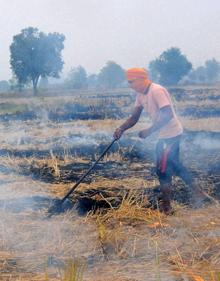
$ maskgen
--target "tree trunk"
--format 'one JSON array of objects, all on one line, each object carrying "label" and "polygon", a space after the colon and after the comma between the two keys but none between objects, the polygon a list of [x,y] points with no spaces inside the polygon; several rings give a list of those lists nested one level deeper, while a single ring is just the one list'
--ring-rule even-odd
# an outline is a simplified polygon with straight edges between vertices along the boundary
[{"label": "tree trunk", "polygon": [[39,76],[32,78],[33,88],[33,95],[36,96],[37,94],[37,90],[38,92],[37,88],[38,80],[39,80]]}]

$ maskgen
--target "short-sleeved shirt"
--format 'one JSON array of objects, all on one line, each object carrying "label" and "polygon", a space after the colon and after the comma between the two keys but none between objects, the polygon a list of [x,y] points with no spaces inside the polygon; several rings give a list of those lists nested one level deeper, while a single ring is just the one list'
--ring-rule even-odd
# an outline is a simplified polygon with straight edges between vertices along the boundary
[{"label": "short-sleeved shirt", "polygon": [[176,115],[171,98],[169,93],[165,88],[160,85],[153,83],[152,83],[147,94],[144,94],[138,93],[136,98],[135,105],[136,106],[142,106],[147,114],[148,114],[150,118],[153,123],[155,122],[158,116],[160,109],[164,107],[170,105],[173,113],[173,118],[164,126],[160,129],[159,130],[159,138],[169,138],[177,136],[181,134],[182,134],[183,130],[182,126]]}]

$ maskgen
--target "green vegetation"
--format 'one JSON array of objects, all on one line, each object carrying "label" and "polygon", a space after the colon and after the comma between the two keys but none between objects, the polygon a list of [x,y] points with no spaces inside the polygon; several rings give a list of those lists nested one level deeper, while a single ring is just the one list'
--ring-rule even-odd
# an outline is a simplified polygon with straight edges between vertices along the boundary
[{"label": "green vegetation", "polygon": [[0,115],[8,114],[12,114],[20,112],[24,112],[28,110],[28,106],[26,104],[10,103],[1,103],[0,106]]},{"label": "green vegetation", "polygon": [[63,43],[65,38],[63,34],[55,33],[50,33],[47,35],[44,33],[39,31],[37,28],[29,27],[30,28],[23,29],[20,34],[14,36],[13,41],[10,47],[11,55],[10,61],[13,72],[21,86],[28,83],[30,81],[32,81],[33,88],[35,95],[37,90],[37,85],[40,77],[47,77],[49,76],[58,78],[59,74],[62,69],[64,63],[61,57],[61,52],[64,47]]},{"label": "green vegetation", "polygon": [[188,83],[213,83],[217,82],[219,77],[220,71],[220,64],[214,58],[210,60],[207,60],[204,65],[205,66],[200,66],[190,72],[187,78],[188,79]]},{"label": "green vegetation", "polygon": [[68,88],[77,89],[83,89],[87,88],[87,75],[86,71],[82,66],[78,66],[78,67],[71,69],[70,74],[69,72],[68,77],[66,81],[66,84]]},{"label": "green vegetation", "polygon": [[[60,73],[63,67],[64,63],[61,56],[61,52],[64,48],[64,44],[65,36],[56,32],[52,33],[46,34],[38,30],[38,28],[29,27],[21,30],[21,32],[13,37],[13,41],[10,47],[10,60],[13,76],[9,81],[0,81],[0,91],[4,92],[9,90],[16,91],[20,91],[24,90],[25,86],[29,88],[32,81],[33,93],[37,93],[38,82],[40,81],[40,88],[43,89],[53,88],[55,91],[55,86],[50,85],[49,77],[59,78]],[[150,77],[154,81],[166,86],[177,85],[178,83],[187,84],[216,83],[220,77],[220,63],[214,58],[205,61],[204,65],[194,69],[191,63],[178,47],[172,47],[160,53],[159,57],[151,61],[147,67]],[[126,87],[125,75],[123,67],[118,64],[114,61],[107,61],[105,65],[100,69],[98,73],[88,73],[86,69],[82,66],[73,66],[64,82],[60,83],[59,87],[63,89],[113,89],[121,87]]]},{"label": "green vegetation", "polygon": [[121,67],[121,66],[112,61],[110,61],[106,63],[106,64],[100,71],[99,75],[98,76],[98,80],[100,85],[111,89],[115,88],[121,85],[125,79],[125,76],[124,71]]},{"label": "green vegetation", "polygon": [[184,76],[188,74],[192,67],[192,65],[187,59],[181,52],[179,48],[175,48],[173,47],[165,51],[156,59],[150,62],[149,67],[151,78],[156,81],[157,81],[162,84],[167,85],[174,85],[178,83],[181,79]]}]

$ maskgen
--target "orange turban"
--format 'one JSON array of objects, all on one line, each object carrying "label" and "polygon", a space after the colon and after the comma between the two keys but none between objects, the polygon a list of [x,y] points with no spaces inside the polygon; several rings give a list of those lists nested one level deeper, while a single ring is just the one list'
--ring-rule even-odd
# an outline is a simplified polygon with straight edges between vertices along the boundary
[{"label": "orange turban", "polygon": [[147,79],[148,81],[148,75],[145,69],[141,68],[131,68],[126,71],[126,76],[127,80],[140,79]]},{"label": "orange turban", "polygon": [[151,82],[148,77],[147,71],[143,68],[130,68],[125,72],[126,78],[129,81],[134,81],[130,86],[135,90],[138,92],[143,93],[145,93],[145,91],[147,88],[151,83]]}]

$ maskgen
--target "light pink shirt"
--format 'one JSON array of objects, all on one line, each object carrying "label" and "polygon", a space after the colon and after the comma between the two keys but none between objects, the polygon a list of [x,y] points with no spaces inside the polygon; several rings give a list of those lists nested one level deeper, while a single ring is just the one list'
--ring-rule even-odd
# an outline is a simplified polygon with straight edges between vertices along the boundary
[{"label": "light pink shirt", "polygon": [[174,116],[169,122],[169,123],[162,127],[159,131],[159,138],[170,138],[182,134],[183,130],[182,126],[175,113],[170,95],[166,89],[160,85],[153,83],[152,83],[149,90],[147,94],[144,94],[138,93],[136,98],[135,105],[136,106],[141,106],[144,108],[145,112],[149,114],[149,116],[153,123],[155,122],[158,116],[160,109],[165,106],[170,105]]}]

